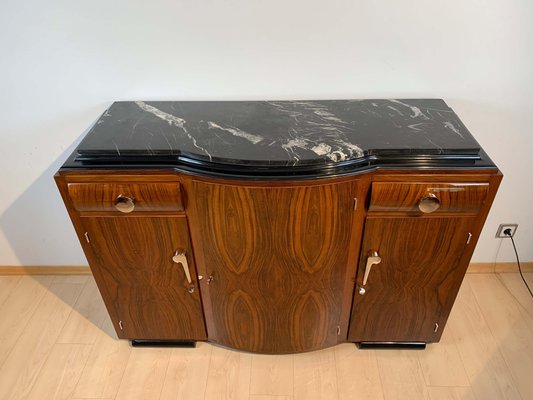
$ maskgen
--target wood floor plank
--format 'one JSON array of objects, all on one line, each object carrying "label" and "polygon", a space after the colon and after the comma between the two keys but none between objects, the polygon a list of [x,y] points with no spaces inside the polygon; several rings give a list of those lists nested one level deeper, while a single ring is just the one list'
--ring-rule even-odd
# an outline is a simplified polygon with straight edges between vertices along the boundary
[{"label": "wood floor plank", "polygon": [[[378,350],[359,350],[352,344],[344,344],[318,352],[279,356],[253,355],[200,343],[196,349],[134,349],[126,341],[117,339],[112,323],[102,307],[91,277],[85,277],[85,284],[68,281],[57,282],[54,276],[18,276],[13,280],[0,280],[0,288],[8,292],[0,294],[0,349],[5,348],[4,364],[0,364],[0,400],[66,399],[70,400],[149,399],[230,399],[234,400],[367,399],[520,399],[533,398],[533,381],[530,373],[533,369],[533,303],[518,274],[493,274],[471,274],[466,277],[451,314],[441,343],[430,345],[426,351]],[[104,313],[101,328],[91,321],[98,320],[100,313]],[[527,279],[533,282],[533,274],[528,274]],[[58,343],[69,340],[76,343]]]},{"label": "wood floor plank", "polygon": [[294,400],[318,400],[322,399],[335,400],[339,398],[338,394],[336,369],[335,360],[335,351],[333,347],[327,349],[294,355]]},{"label": "wood floor plank", "polygon": [[418,357],[414,351],[410,350],[390,350],[376,350],[376,356],[385,399],[408,399],[412,400],[419,399],[428,399],[428,394],[423,373],[419,363]]},{"label": "wood floor plank", "polygon": [[203,400],[207,383],[208,373],[212,348],[211,344],[203,343],[197,343],[197,347],[192,349],[184,348],[176,348],[171,350],[170,361],[166,374],[161,395],[160,400],[177,400],[181,399],[196,400]]},{"label": "wood floor plank", "polygon": [[511,399],[516,400],[520,399],[514,380],[487,323],[475,298],[467,278],[463,283],[458,295],[447,325],[447,329],[452,332],[473,391],[478,399],[496,400],[501,399]]},{"label": "wood floor plank", "polygon": [[70,400],[76,385],[89,355],[91,349],[91,345],[75,344],[56,344],[53,347],[39,375],[36,380],[28,397],[28,400],[40,400],[44,399],[51,400]]},{"label": "wood floor plank", "polygon": [[523,315],[522,307],[509,293],[497,276],[491,274],[481,275],[473,274],[467,278],[478,304],[487,323],[498,344],[504,358],[513,376],[519,392],[524,399],[533,399],[533,380],[530,375],[533,370],[533,335],[528,322]]},{"label": "wood floor plank", "polygon": [[28,322],[34,313],[42,299],[47,292],[47,288],[51,283],[54,277],[38,277],[24,276],[18,278],[16,286],[12,288],[12,293],[4,301],[0,309],[0,368],[7,358],[13,347],[23,332]]},{"label": "wood floor plank", "polygon": [[359,350],[353,343],[346,343],[335,346],[335,356],[339,398],[340,400],[363,399],[383,399],[383,392],[376,356],[374,350]]},{"label": "wood floor plank", "polygon": [[1,307],[4,301],[10,296],[11,292],[16,285],[17,285],[21,278],[21,276],[0,276],[0,307]]},{"label": "wood floor plank", "polygon": [[166,348],[134,348],[129,358],[123,378],[120,385],[116,400],[159,400],[163,384],[169,362],[171,352]]},{"label": "wood floor plank", "polygon": [[26,399],[42,368],[59,334],[71,311],[73,305],[84,286],[80,285],[53,283],[42,299],[9,355],[0,369],[0,386],[3,392],[3,400]]},{"label": "wood floor plank", "polygon": [[[509,292],[511,296],[518,302],[521,314],[533,333],[533,299],[530,294],[520,276],[518,273],[503,273],[501,274],[495,274]],[[525,273],[524,277],[532,290],[533,290],[533,273]]]},{"label": "wood floor plank", "polygon": [[73,310],[64,326],[57,343],[76,343],[93,344],[101,331],[102,325],[107,315],[107,311],[104,304],[93,277],[86,277],[86,283],[82,292],[75,305]]},{"label": "wood floor plank", "polygon": [[424,351],[414,352],[418,357],[419,361],[425,380],[426,386],[459,386],[466,387],[470,384],[451,330],[446,329],[443,334],[439,343],[433,344],[429,344]]},{"label": "wood floor plank", "polygon": [[387,383],[383,385],[384,397],[387,400],[409,400],[428,399],[429,395],[426,387],[417,385],[400,383]]},{"label": "wood floor plank", "polygon": [[113,325],[109,317],[106,317],[92,350],[74,392],[74,396],[78,398],[89,399],[100,398],[113,399],[118,392],[132,349],[127,340],[119,340],[116,335]]},{"label": "wood floor plank", "polygon": [[62,283],[79,284],[83,285],[86,284],[89,278],[93,277],[89,275],[54,275],[54,283]]},{"label": "wood floor plank", "polygon": [[243,353],[226,349],[216,346],[212,346],[212,349],[208,374],[207,385],[205,392],[205,400],[212,400],[219,399],[244,400],[249,399],[252,362],[252,355],[248,353]]},{"label": "wood floor plank", "polygon": [[285,395],[293,396],[293,376],[294,372],[293,355],[258,355],[254,354],[252,357],[252,369],[250,389],[250,394]]},{"label": "wood floor plank", "polygon": [[469,387],[428,387],[428,391],[430,400],[477,400],[471,388]]}]

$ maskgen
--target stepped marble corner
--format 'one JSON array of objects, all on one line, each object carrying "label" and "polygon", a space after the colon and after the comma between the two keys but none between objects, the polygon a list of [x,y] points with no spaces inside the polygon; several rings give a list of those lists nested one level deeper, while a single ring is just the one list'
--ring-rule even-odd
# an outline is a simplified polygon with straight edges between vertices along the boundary
[{"label": "stepped marble corner", "polygon": [[99,119],[77,149],[77,156],[69,161],[72,167],[78,167],[82,164],[107,164],[136,162],[182,166],[189,168],[209,168],[223,172],[232,171],[240,167],[252,167],[255,171],[272,171],[283,167],[301,170],[348,172],[350,166],[359,168],[391,163],[405,163],[407,159],[417,163],[424,162],[431,164],[481,164],[486,167],[490,160],[482,154],[480,147],[452,109],[439,99],[377,99],[371,100],[269,101],[235,101],[213,102],[175,101],[139,101],[115,102]]}]

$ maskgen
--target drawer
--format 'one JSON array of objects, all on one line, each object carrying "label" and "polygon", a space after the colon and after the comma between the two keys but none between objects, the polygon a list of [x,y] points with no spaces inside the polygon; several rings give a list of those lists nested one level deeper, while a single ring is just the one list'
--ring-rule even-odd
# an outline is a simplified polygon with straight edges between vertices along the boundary
[{"label": "drawer", "polygon": [[171,183],[68,183],[68,192],[73,204],[74,208],[79,211],[91,211],[114,212],[122,214],[151,211],[175,212],[184,211],[184,209],[179,182]]},{"label": "drawer", "polygon": [[372,187],[369,211],[374,212],[412,212],[422,214],[450,212],[479,212],[488,193],[489,183],[415,183],[393,182],[374,182]]}]

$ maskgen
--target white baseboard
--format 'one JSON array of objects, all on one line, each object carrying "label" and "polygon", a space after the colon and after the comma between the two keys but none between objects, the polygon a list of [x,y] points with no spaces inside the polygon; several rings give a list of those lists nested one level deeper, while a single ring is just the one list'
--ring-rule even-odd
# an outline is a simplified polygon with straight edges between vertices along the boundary
[{"label": "white baseboard", "polygon": [[[0,266],[0,275],[91,275],[91,269],[87,266]],[[517,264],[512,262],[500,262],[498,263],[470,263],[467,273],[501,273],[518,272]],[[523,273],[529,273],[533,272],[533,262],[525,262],[521,264]]]}]

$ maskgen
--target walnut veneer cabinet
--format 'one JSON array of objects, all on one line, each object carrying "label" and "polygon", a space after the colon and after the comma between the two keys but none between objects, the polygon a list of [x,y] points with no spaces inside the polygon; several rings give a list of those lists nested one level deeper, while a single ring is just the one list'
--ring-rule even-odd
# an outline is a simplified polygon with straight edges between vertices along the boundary
[{"label": "walnut veneer cabinet", "polygon": [[452,110],[442,100],[426,99],[418,100],[361,100],[266,102],[115,102],[98,120],[55,178],[119,338],[130,339],[136,345],[186,345],[205,340],[235,349],[274,354],[310,351],[348,341],[366,345],[422,345],[439,341],[502,176]]}]

